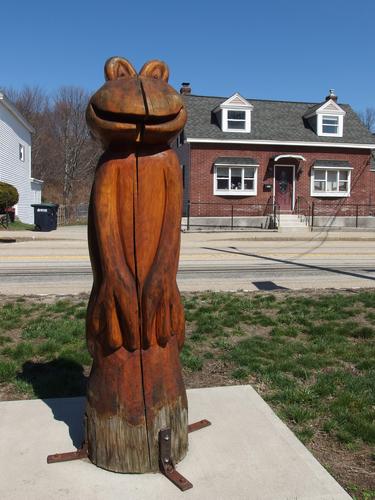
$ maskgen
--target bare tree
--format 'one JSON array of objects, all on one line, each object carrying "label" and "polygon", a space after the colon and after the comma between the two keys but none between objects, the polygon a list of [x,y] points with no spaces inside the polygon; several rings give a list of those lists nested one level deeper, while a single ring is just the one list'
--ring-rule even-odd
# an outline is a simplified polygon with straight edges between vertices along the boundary
[{"label": "bare tree", "polygon": [[33,127],[35,131],[32,137],[32,175],[38,178],[45,179],[48,174],[48,156],[47,123],[47,118],[49,110],[49,102],[48,97],[44,90],[37,86],[33,87],[29,86],[25,86],[22,90],[17,90],[10,88],[5,89],[6,95],[15,105],[22,115]]},{"label": "bare tree", "polygon": [[369,131],[374,132],[375,132],[375,108],[368,107],[363,111],[359,112],[358,115],[361,121]]},{"label": "bare tree", "polygon": [[6,94],[29,123],[34,127],[35,131],[32,137],[32,175],[44,181],[43,190],[44,198],[67,205],[73,202],[87,202],[94,171],[101,148],[94,142],[89,133],[85,120],[85,111],[89,97],[84,89],[76,87],[61,87],[51,98],[39,87],[27,86],[20,90],[6,89]]},{"label": "bare tree", "polygon": [[84,89],[76,87],[61,87],[57,92],[53,99],[53,105],[49,114],[50,130],[53,135],[54,148],[52,159],[59,168],[62,184],[62,200],[65,206],[70,204],[75,185],[78,181],[87,180],[90,184],[99,152],[99,149],[92,139],[87,128],[85,118],[85,111],[89,97]]}]

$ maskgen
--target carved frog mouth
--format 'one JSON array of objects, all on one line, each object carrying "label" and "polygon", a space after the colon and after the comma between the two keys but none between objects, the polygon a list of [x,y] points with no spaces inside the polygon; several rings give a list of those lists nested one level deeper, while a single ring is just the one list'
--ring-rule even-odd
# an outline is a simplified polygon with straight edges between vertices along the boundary
[{"label": "carved frog mouth", "polygon": [[154,125],[167,123],[173,121],[180,113],[181,109],[176,113],[162,116],[158,116],[142,115],[142,116],[123,113],[112,112],[103,110],[99,108],[93,103],[91,105],[94,112],[96,116],[102,120],[109,122],[117,123],[132,124],[137,124]]}]

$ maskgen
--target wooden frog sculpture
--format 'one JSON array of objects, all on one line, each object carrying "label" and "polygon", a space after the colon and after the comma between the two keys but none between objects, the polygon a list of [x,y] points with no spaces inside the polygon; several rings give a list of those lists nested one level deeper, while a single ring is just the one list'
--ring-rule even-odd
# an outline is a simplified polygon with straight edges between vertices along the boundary
[{"label": "wooden frog sculpture", "polygon": [[145,472],[158,470],[158,433],[162,428],[171,427],[172,457],[177,463],[187,452],[187,399],[180,366],[179,353],[184,341],[184,315],[176,280],[180,242],[180,221],[182,205],[182,188],[181,169],[177,157],[168,144],[182,129],[186,121],[186,111],[181,97],[168,83],[168,67],[158,60],[147,62],[138,75],[128,60],[114,56],[105,63],[106,83],[91,97],[86,115],[90,130],[103,144],[105,151],[98,165],[92,190],[89,213],[89,245],[94,281],[87,313],[87,344],[93,360],[87,391],[86,434],[89,459],[98,466],[117,472]]}]

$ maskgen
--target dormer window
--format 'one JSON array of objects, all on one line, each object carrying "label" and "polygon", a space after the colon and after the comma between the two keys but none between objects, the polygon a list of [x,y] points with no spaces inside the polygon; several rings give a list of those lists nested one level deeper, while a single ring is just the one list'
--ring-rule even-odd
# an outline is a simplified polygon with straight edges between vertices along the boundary
[{"label": "dormer window", "polygon": [[317,134],[320,136],[328,136],[343,137],[343,122],[345,111],[344,113],[339,115],[337,114],[323,114],[317,113]]},{"label": "dormer window", "polygon": [[251,114],[253,107],[249,102],[237,93],[236,93],[220,105],[216,110],[221,128],[223,132],[242,132],[249,133],[251,130]]},{"label": "dormer window", "polygon": [[246,112],[244,111],[228,110],[227,115],[227,126],[228,130],[245,130],[246,128]]},{"label": "dormer window", "polygon": [[312,129],[315,131],[318,136],[323,136],[342,137],[343,135],[344,117],[346,113],[337,103],[337,98],[332,89],[324,102],[324,103],[311,107],[303,117],[308,120]]},{"label": "dormer window", "polygon": [[339,116],[322,115],[322,131],[324,134],[337,135],[338,135],[339,127]]}]

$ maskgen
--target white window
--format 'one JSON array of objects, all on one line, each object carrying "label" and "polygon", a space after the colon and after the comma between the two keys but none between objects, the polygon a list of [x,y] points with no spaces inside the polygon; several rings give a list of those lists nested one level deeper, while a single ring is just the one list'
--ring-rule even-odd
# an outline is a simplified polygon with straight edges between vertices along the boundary
[{"label": "white window", "polygon": [[323,115],[322,118],[322,132],[325,134],[330,134],[337,135],[338,133],[339,121],[338,116]]},{"label": "white window", "polygon": [[318,114],[318,127],[317,131],[319,136],[330,136],[343,137],[343,121],[344,117],[343,115],[323,114]]},{"label": "white window", "polygon": [[312,171],[311,184],[311,192],[312,196],[322,196],[345,197],[350,195],[350,187],[351,171],[347,169],[334,169],[314,168]]},{"label": "white window", "polygon": [[25,149],[24,145],[20,144],[19,145],[19,160],[23,162],[25,161]]},{"label": "white window", "polygon": [[227,117],[227,126],[228,130],[245,130],[246,126],[246,113],[245,111],[237,110],[228,110]]},{"label": "white window", "polygon": [[250,109],[222,109],[222,130],[225,132],[247,132],[247,133],[251,131],[251,113]]},{"label": "white window", "polygon": [[239,195],[256,195],[257,187],[257,166],[216,166],[214,178],[214,194],[219,195],[228,195],[232,196]]}]

